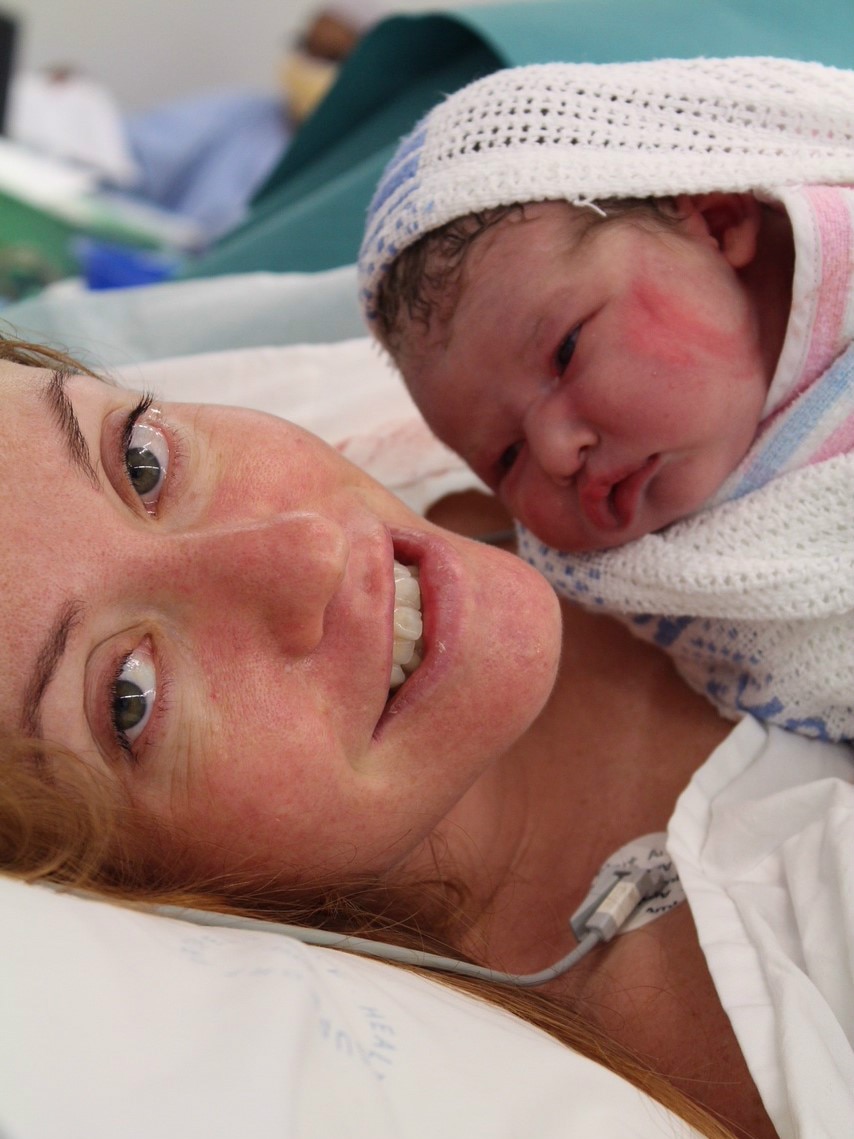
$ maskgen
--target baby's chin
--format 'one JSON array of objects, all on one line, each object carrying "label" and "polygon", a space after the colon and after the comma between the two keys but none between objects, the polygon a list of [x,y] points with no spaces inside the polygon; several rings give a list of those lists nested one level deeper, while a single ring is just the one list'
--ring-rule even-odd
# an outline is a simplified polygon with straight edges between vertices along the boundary
[{"label": "baby's chin", "polygon": [[666,460],[657,454],[615,485],[607,496],[590,496],[586,503],[581,496],[568,496],[563,505],[565,512],[557,517],[518,518],[539,541],[556,550],[570,554],[590,554],[621,548],[651,535],[660,534],[694,517],[710,503],[724,481],[714,472],[696,470],[697,464]]},{"label": "baby's chin", "polygon": [[550,547],[563,553],[574,554],[589,554],[622,548],[650,535],[664,533],[677,523],[691,516],[691,512],[681,513],[654,519],[633,519],[631,525],[616,530],[590,532],[587,528],[549,527],[543,528],[541,533],[530,526],[527,527],[533,536]]},{"label": "baby's chin", "polygon": [[673,479],[657,487],[654,482],[648,489],[653,493],[641,496],[641,502],[637,503],[631,517],[620,525],[616,517],[614,526],[591,526],[590,520],[580,517],[544,527],[541,534],[529,525],[532,533],[553,548],[570,554],[587,554],[622,548],[651,535],[662,535],[677,525],[691,520],[706,508],[722,484],[722,480],[698,486],[686,482],[679,486],[677,493],[673,495]]}]

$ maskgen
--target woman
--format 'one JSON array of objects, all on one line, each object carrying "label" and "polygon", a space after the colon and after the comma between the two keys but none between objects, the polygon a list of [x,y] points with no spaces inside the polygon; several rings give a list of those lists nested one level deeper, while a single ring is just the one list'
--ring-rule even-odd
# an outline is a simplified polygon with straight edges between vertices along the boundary
[{"label": "woman", "polygon": [[[426,524],[326,446],[288,423],[254,413],[189,405],[160,405],[63,367],[25,346],[6,345],[0,380],[4,474],[19,491],[1,498],[0,721],[6,736],[2,866],[14,872],[81,882],[125,896],[203,895],[201,902],[352,930],[388,929],[419,905],[422,944],[436,931],[455,951],[514,973],[539,970],[575,946],[567,924],[602,861],[631,838],[664,829],[680,791],[732,728],[677,678],[664,658],[605,619],[568,609],[562,615],[546,582],[512,556]],[[717,1116],[757,1137],[774,1135],[707,971],[687,906],[593,954],[548,991]],[[423,624],[422,661],[390,698],[396,608],[418,609],[411,585],[395,603],[395,562],[418,570]]]}]

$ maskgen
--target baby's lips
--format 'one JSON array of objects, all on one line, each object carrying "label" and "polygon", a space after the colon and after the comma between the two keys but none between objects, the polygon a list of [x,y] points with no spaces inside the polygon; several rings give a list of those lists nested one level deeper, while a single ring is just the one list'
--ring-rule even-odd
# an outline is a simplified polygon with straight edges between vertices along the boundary
[{"label": "baby's lips", "polygon": [[653,455],[639,465],[634,465],[615,470],[605,475],[584,477],[579,490],[579,498],[582,511],[590,523],[599,530],[614,531],[627,528],[634,518],[641,493],[658,465],[659,455]]},{"label": "baby's lips", "polygon": [[586,470],[580,482],[578,493],[581,510],[589,524],[598,530],[610,531],[620,529],[621,523],[615,511],[612,496],[615,480],[613,476],[590,476]]},{"label": "baby's lips", "polygon": [[614,485],[609,499],[615,516],[618,520],[618,528],[628,528],[636,515],[641,494],[657,469],[660,459],[660,455],[652,455],[642,465]]}]

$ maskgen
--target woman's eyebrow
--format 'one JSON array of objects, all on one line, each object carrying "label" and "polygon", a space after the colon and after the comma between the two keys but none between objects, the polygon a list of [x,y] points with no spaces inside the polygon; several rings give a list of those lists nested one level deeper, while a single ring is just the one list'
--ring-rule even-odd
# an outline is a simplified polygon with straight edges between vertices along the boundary
[{"label": "woman's eyebrow", "polygon": [[96,489],[101,490],[100,481],[92,461],[90,452],[72,404],[66,390],[66,382],[70,372],[55,369],[42,391],[54,419],[64,438],[72,464],[83,472]]},{"label": "woman's eyebrow", "polygon": [[81,618],[83,611],[82,602],[71,600],[64,604],[39,653],[26,691],[21,726],[26,735],[35,736],[39,734],[39,708],[42,698],[56,671],[67,643],[71,631]]}]

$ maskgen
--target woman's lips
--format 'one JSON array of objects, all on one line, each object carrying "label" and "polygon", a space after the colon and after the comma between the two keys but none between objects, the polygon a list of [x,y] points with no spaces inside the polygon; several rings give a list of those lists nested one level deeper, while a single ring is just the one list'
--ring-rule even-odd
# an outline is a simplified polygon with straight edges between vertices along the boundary
[{"label": "woman's lips", "polygon": [[579,501],[582,512],[590,524],[597,529],[607,531],[616,531],[627,528],[632,522],[636,514],[641,494],[652,477],[660,462],[660,456],[656,454],[646,459],[643,463],[614,471],[604,476],[584,477],[579,490]]},{"label": "woman's lips", "polygon": [[[422,659],[418,666],[390,696],[375,728],[376,739],[390,720],[399,715],[409,705],[422,698],[451,664],[454,654],[448,650],[457,642],[456,628],[460,619],[460,588],[462,567],[453,549],[446,542],[430,537],[425,542],[425,535],[406,535],[394,534],[394,560],[417,568],[421,599],[421,614],[423,625],[423,641],[420,653]],[[390,662],[394,629],[390,628]],[[389,574],[393,575],[393,567],[390,563]]]}]

